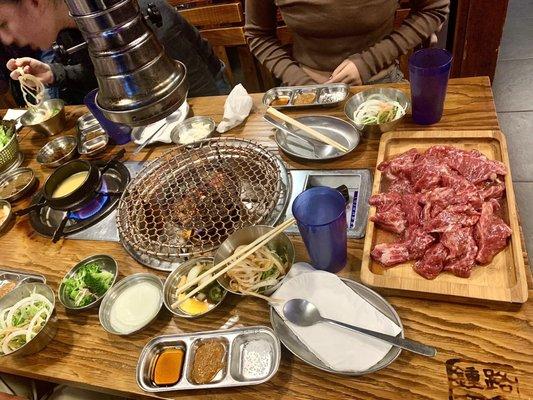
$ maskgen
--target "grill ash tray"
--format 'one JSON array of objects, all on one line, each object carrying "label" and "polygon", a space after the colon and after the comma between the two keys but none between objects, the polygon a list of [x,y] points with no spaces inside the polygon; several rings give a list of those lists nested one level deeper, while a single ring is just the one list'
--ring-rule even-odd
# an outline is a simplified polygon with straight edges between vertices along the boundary
[{"label": "grill ash tray", "polygon": [[[347,236],[350,238],[363,238],[365,234],[368,217],[369,206],[368,201],[372,187],[372,177],[369,169],[353,169],[349,170],[290,170],[292,181],[292,191],[286,214],[286,219],[292,218],[292,204],[296,197],[303,191],[312,187],[321,186],[325,186],[335,188],[342,185],[347,185],[349,193],[349,202],[346,210],[347,224]],[[285,231],[288,234],[300,234],[296,225],[293,225]]]}]

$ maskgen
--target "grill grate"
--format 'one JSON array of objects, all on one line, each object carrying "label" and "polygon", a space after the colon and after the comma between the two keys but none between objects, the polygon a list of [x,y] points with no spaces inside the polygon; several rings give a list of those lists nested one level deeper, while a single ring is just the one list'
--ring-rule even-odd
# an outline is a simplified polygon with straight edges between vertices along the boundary
[{"label": "grill grate", "polygon": [[122,196],[117,213],[117,226],[121,240],[137,252],[163,260],[172,261],[213,251],[234,231],[244,226],[259,224],[268,219],[281,197],[286,195],[278,159],[262,147],[250,141],[231,138],[203,140],[193,145],[173,148],[149,164],[135,177]]}]

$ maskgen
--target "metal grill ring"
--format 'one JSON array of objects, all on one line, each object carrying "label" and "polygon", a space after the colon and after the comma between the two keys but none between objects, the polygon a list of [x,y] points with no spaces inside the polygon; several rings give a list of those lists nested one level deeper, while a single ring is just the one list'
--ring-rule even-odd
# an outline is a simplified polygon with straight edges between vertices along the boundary
[{"label": "metal grill ring", "polygon": [[132,181],[122,196],[117,213],[117,225],[121,241],[137,252],[164,260],[172,261],[207,253],[215,249],[234,231],[244,226],[259,224],[268,219],[278,202],[285,189],[281,180],[281,172],[278,159],[264,148],[250,141],[239,139],[226,138],[201,141],[193,145],[173,148],[146,166]]}]

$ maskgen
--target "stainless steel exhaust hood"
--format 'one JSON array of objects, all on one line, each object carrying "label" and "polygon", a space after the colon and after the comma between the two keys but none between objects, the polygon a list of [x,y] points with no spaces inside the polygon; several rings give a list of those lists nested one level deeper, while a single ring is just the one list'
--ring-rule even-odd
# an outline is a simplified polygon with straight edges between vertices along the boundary
[{"label": "stainless steel exhaust hood", "polygon": [[115,122],[135,126],[142,126],[159,120],[171,114],[185,101],[188,89],[186,78],[186,68],[181,62],[171,59],[166,53],[142,15],[136,0],[66,0],[70,12],[88,45],[89,54],[94,65],[99,88],[96,103],[107,118]]}]

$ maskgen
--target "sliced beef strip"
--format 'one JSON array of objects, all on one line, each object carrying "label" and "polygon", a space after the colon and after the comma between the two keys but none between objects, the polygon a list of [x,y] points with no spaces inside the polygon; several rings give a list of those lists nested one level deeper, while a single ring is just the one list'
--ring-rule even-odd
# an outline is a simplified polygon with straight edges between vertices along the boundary
[{"label": "sliced beef strip", "polygon": [[409,260],[410,258],[409,249],[405,243],[382,243],[375,246],[371,253],[372,258],[386,267],[391,267]]},{"label": "sliced beef strip", "polygon": [[479,192],[480,197],[485,201],[492,199],[501,199],[505,191],[505,184],[502,182],[494,182],[493,184],[487,185],[480,185]]},{"label": "sliced beef strip", "polygon": [[472,183],[477,184],[487,180],[495,180],[498,175],[507,175],[507,170],[504,164],[500,161],[490,160],[485,156],[476,150],[468,151],[464,151],[457,149],[449,154],[446,161],[450,168],[455,170]]},{"label": "sliced beef strip", "polygon": [[407,246],[409,251],[410,259],[413,260],[421,258],[432,243],[436,240],[434,236],[425,231],[421,226],[416,226],[412,225],[407,228],[404,237],[404,242]]},{"label": "sliced beef strip", "polygon": [[422,207],[420,204],[421,195],[417,194],[408,194],[402,196],[400,203],[401,210],[404,212],[408,225],[412,226],[416,226],[420,224],[421,213],[422,211]]},{"label": "sliced beef strip", "polygon": [[391,182],[388,188],[388,192],[391,193],[406,194],[410,194],[414,193],[414,189],[412,185],[408,179],[404,178],[400,178],[395,180]]},{"label": "sliced beef strip", "polygon": [[400,204],[402,197],[399,193],[389,193],[385,192],[383,193],[379,193],[371,196],[369,200],[369,204],[376,207],[376,212],[382,212],[386,211],[390,209],[394,206]]},{"label": "sliced beef strip", "polygon": [[407,221],[405,213],[401,209],[400,205],[396,205],[386,211],[382,212],[378,212],[373,216],[370,217],[370,220],[374,222],[381,228],[390,232],[400,234],[404,232],[407,226]]},{"label": "sliced beef strip", "polygon": [[478,222],[474,228],[474,237],[479,249],[476,257],[476,261],[481,264],[487,264],[491,262],[494,256],[507,246],[507,239],[512,233],[511,229],[501,218],[494,214],[494,201],[484,202],[482,208],[481,215]]},{"label": "sliced beef strip", "polygon": [[453,205],[448,207],[437,215],[436,217],[426,222],[425,229],[429,232],[440,232],[440,233],[452,230],[457,226],[473,226],[478,222],[480,214],[470,205]]},{"label": "sliced beef strip", "polygon": [[413,268],[415,272],[427,279],[435,279],[440,273],[443,269],[448,253],[447,249],[443,244],[439,242],[431,246],[425,253],[422,259],[418,260],[413,264]]},{"label": "sliced beef strip", "polygon": [[393,180],[405,177],[409,175],[413,167],[414,162],[420,157],[420,153],[415,149],[413,148],[387,161],[381,162],[377,167],[377,169],[383,172],[388,179]]},{"label": "sliced beef strip", "polygon": [[456,227],[456,228],[441,235],[441,242],[448,250],[448,259],[445,264],[444,271],[448,271],[459,277],[466,278],[470,276],[471,271],[475,264],[475,259],[478,249],[473,237],[473,227]]}]

